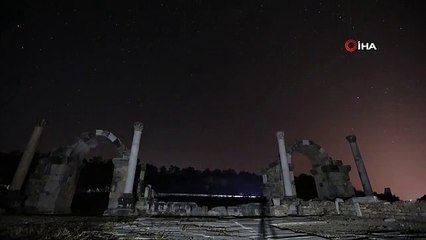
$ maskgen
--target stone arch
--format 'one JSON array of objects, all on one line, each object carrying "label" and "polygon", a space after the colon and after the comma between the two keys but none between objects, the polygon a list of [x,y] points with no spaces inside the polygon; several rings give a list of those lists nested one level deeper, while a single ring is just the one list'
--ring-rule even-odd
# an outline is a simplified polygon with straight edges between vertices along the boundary
[{"label": "stone arch", "polygon": [[308,157],[309,161],[310,160],[313,167],[320,165],[324,165],[328,163],[332,160],[332,159],[325,150],[325,149],[321,147],[321,146],[310,140],[301,140],[294,144],[290,145],[287,149],[287,153],[289,154],[293,154],[294,152],[298,152]]},{"label": "stone arch", "polygon": [[311,173],[314,177],[319,199],[323,199],[348,198],[354,196],[354,189],[350,181],[349,174],[351,167],[350,165],[343,165],[342,160],[333,160],[321,146],[310,140],[301,140],[294,144],[290,145],[287,149],[287,153],[290,157],[294,152],[298,152],[306,156],[310,161],[312,166]]},{"label": "stone arch", "polygon": [[122,143],[122,141],[111,132],[106,130],[98,129],[94,130],[96,131],[86,132],[82,133],[79,137],[78,141],[75,143],[77,146],[80,141],[81,141],[85,143],[90,149],[88,150],[95,148],[101,144],[108,142],[112,143],[116,148],[117,152],[117,156],[115,157],[120,157],[125,158],[129,156],[129,151],[127,147]]},{"label": "stone arch", "polygon": [[25,203],[25,207],[28,212],[55,214],[65,214],[70,213],[70,209],[73,197],[75,192],[79,177],[80,171],[83,165],[83,159],[92,149],[102,144],[111,143],[116,147],[117,151],[116,159],[120,159],[127,163],[129,154],[128,148],[121,142],[121,140],[112,133],[106,130],[96,129],[98,130],[82,133],[73,144],[66,146],[59,147],[53,150],[47,158],[41,159],[35,171],[31,176],[26,187],[25,192],[28,198]]}]

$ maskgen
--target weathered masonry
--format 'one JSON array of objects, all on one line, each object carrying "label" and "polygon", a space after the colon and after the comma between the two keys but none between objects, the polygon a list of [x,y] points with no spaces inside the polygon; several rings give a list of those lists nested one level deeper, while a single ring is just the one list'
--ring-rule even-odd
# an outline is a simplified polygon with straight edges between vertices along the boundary
[{"label": "weathered masonry", "polygon": [[[74,144],[56,149],[47,157],[40,160],[35,172],[31,175],[25,187],[25,194],[27,198],[24,204],[25,211],[30,213],[53,214],[68,214],[77,185],[84,158],[91,150],[101,144],[112,143],[116,148],[116,157],[112,159],[114,168],[108,207],[103,215],[127,215],[131,214],[148,215],[194,216],[277,216],[298,215],[302,216],[338,214],[371,217],[382,216],[409,219],[425,219],[425,202],[407,203],[402,202],[390,203],[380,201],[374,196],[364,163],[354,135],[347,136],[366,197],[354,197],[354,189],[349,179],[350,165],[344,165],[342,161],[332,159],[322,147],[310,140],[303,140],[286,146],[284,132],[280,131],[276,134],[280,159],[269,166],[264,172],[263,177],[265,202],[262,197],[258,196],[261,201],[252,201],[237,205],[217,206],[210,208],[206,206],[199,206],[194,202],[167,202],[159,200],[162,193],[156,193],[144,180],[145,169],[143,163],[135,196],[134,186],[141,136],[143,128],[142,123],[136,122],[134,126],[132,146],[130,151],[113,133],[105,130],[97,130],[81,134]],[[317,192],[320,200],[304,201],[297,199],[297,190],[294,183],[294,164],[291,157],[295,151],[306,155],[312,164],[311,172],[314,177]],[[11,187],[13,191],[19,191],[21,187],[42,131],[44,124],[43,120],[35,129],[16,173]]]},{"label": "weathered masonry", "polygon": [[[133,199],[132,192],[138,155],[140,138],[143,127],[141,123],[135,123],[135,131],[133,143],[130,155],[126,146],[111,132],[104,130],[98,130],[81,134],[77,141],[71,145],[55,149],[48,157],[41,159],[35,171],[30,177],[25,190],[25,195],[28,197],[24,204],[25,211],[31,213],[56,214],[69,214],[72,201],[77,185],[80,172],[83,166],[83,159],[91,150],[101,144],[108,143],[115,145],[117,154],[112,160],[114,164],[114,169],[109,202],[106,214],[115,214],[120,210],[133,209],[132,203]],[[143,182],[143,175],[140,181]],[[129,157],[131,161],[129,165]]]},{"label": "weathered masonry", "polygon": [[[318,196],[321,200],[333,200],[337,198],[349,198],[354,196],[354,189],[350,181],[349,174],[351,169],[350,165],[344,165],[342,161],[332,159],[322,147],[310,140],[303,140],[289,146],[284,154],[283,152],[286,148],[282,146],[284,143],[284,134],[281,132],[277,132],[280,155],[280,160],[271,164],[269,168],[264,170],[263,178],[264,186],[264,194],[269,200],[274,201],[283,200],[283,198],[291,198],[296,196],[296,190],[294,184],[294,176],[293,172],[294,164],[291,160],[293,152],[298,152],[303,154],[309,158],[312,166],[311,173],[314,177]],[[282,166],[287,164],[287,168]]]}]

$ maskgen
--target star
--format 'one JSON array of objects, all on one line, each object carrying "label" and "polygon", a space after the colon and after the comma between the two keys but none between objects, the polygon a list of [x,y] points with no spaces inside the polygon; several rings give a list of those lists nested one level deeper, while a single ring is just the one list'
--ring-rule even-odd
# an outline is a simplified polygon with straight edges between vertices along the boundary
[{"label": "star", "polygon": [[[260,1],[253,5],[224,3],[194,4],[165,3],[157,2],[134,6],[122,4],[101,5],[88,1],[84,4],[46,5],[35,1],[27,6],[9,0],[5,7],[5,25],[0,46],[2,66],[0,79],[8,80],[0,89],[0,131],[10,137],[0,139],[0,152],[21,148],[23,136],[29,135],[23,129],[33,128],[34,118],[47,111],[53,126],[81,123],[78,127],[85,128],[95,123],[124,132],[123,139],[131,140],[131,132],[126,135],[131,122],[137,120],[148,122],[155,137],[146,140],[150,145],[145,157],[152,160],[158,166],[174,164],[204,168],[233,168],[259,172],[276,151],[273,133],[281,129],[287,132],[289,139],[307,137],[330,147],[330,151],[340,152],[343,160],[350,160],[352,156],[340,148],[342,137],[356,130],[366,156],[374,156],[368,170],[377,180],[375,188],[384,189],[382,185],[394,181],[390,176],[398,173],[380,174],[383,164],[397,164],[403,155],[396,147],[413,148],[406,160],[407,174],[399,180],[400,186],[394,190],[405,197],[417,195],[425,188],[420,183],[426,181],[419,169],[426,167],[421,150],[421,141],[426,128],[423,124],[426,86],[422,79],[426,60],[422,54],[426,37],[421,30],[425,28],[424,18],[417,2],[403,3],[379,1],[382,8],[374,8],[374,15],[366,16],[361,7],[342,0],[333,5],[325,2],[282,3],[278,1],[264,3]],[[43,139],[40,151],[48,151],[73,134],[70,129],[54,129]],[[368,51],[349,53],[344,50],[344,41],[350,38],[374,42],[381,47],[373,53]],[[157,139],[167,139],[178,144],[171,151],[165,142]],[[327,130],[332,119],[338,119],[331,132]],[[311,126],[307,120],[315,113],[316,123]],[[105,109],[110,109],[116,121],[112,121]]]}]

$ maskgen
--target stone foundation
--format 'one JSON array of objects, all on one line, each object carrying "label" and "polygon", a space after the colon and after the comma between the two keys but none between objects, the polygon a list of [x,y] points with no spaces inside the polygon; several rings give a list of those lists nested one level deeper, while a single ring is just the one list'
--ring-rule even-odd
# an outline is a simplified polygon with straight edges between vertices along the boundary
[{"label": "stone foundation", "polygon": [[244,204],[235,206],[218,206],[209,210],[206,206],[201,207],[193,202],[163,202],[154,200],[145,205],[147,215],[182,216],[216,216],[220,217],[227,216],[239,217],[262,216],[273,216],[277,217],[288,216],[331,216],[335,215],[350,216],[357,216],[369,218],[397,219],[406,220],[426,221],[426,202],[396,202],[392,203],[378,201],[380,202],[355,203],[351,200],[338,203],[340,215],[336,207],[336,202],[332,201],[290,201],[282,202],[281,205],[273,206],[263,206],[257,203]]},{"label": "stone foundation", "polygon": [[[371,218],[390,218],[412,220],[426,221],[426,202],[396,202],[392,203],[386,202],[380,202],[355,203],[350,200],[348,200],[339,204],[340,215],[349,216],[357,216]],[[307,201],[301,203],[299,207],[300,210],[299,215],[305,216],[320,215],[338,215],[335,202],[329,201]],[[361,214],[357,213],[357,204],[359,205],[359,209]]]},{"label": "stone foundation", "polygon": [[146,214],[151,215],[156,215],[179,216],[208,216],[208,211],[207,207],[199,207],[196,203],[190,202],[169,202],[157,201],[153,201],[145,204],[145,210]]}]

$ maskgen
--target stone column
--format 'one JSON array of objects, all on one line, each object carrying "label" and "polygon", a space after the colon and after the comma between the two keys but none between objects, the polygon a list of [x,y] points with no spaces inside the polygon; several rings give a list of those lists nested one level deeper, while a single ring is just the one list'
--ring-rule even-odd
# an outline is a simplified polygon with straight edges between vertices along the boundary
[{"label": "stone column", "polygon": [[141,134],[143,129],[143,124],[140,122],[136,122],[134,125],[134,133],[129,160],[127,176],[126,182],[124,190],[123,196],[119,203],[120,207],[128,208],[132,208],[133,206],[133,193],[132,195],[135,176],[136,171],[137,161],[139,150]]},{"label": "stone column", "polygon": [[282,172],[282,176],[284,191],[284,197],[293,197],[294,195],[292,190],[291,177],[290,179],[289,163],[287,157],[286,148],[285,150],[284,132],[280,131],[277,132],[277,137],[279,149],[281,168]]},{"label": "stone column", "polygon": [[287,158],[289,165],[290,181],[291,179],[292,192],[293,196],[295,196],[297,195],[295,183],[294,176],[294,164],[292,162],[292,155],[289,153],[287,153]]},{"label": "stone column", "polygon": [[113,177],[112,179],[110,192],[109,197],[108,208],[104,213],[104,215],[116,215],[116,211],[118,207],[118,204],[119,198],[123,196],[125,184],[127,176],[129,158],[123,157],[121,158],[113,158],[112,161],[114,165]]},{"label": "stone column", "polygon": [[38,145],[40,137],[42,133],[43,128],[45,125],[45,120],[43,119],[34,129],[34,130],[27,146],[25,150],[18,166],[11,184],[10,190],[15,191],[20,191],[27,174],[29,168],[36,149]]},{"label": "stone column", "polygon": [[357,142],[357,139],[355,135],[350,135],[346,137],[346,138],[350,145],[352,152],[358,171],[363,188],[364,191],[367,196],[372,196],[373,194],[372,188],[370,183],[364,163],[362,158],[360,152]]},{"label": "stone column", "polygon": [[144,179],[146,171],[146,164],[141,162],[140,161],[139,167],[140,165],[140,171],[138,184],[137,189],[137,195],[139,199],[140,199],[144,197],[144,188],[145,186]]},{"label": "stone column", "polygon": [[146,169],[146,164],[141,161],[140,164],[140,171],[139,180],[137,184],[137,192],[136,192],[138,200],[135,205],[135,208],[138,212],[138,214],[142,214],[146,212],[147,206],[147,200],[144,193],[145,193],[145,185],[144,180]]}]

